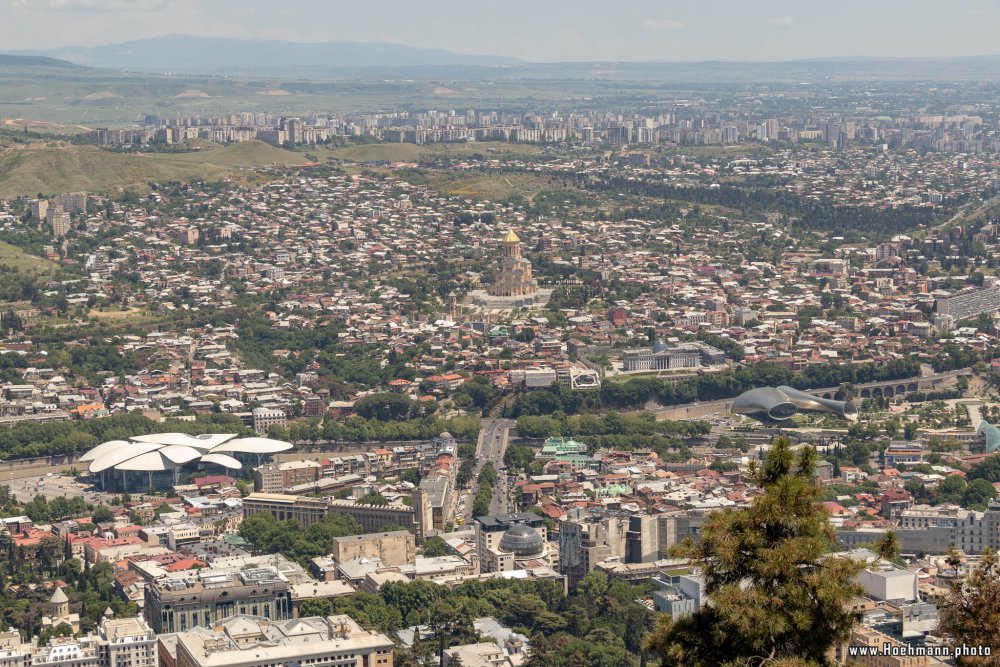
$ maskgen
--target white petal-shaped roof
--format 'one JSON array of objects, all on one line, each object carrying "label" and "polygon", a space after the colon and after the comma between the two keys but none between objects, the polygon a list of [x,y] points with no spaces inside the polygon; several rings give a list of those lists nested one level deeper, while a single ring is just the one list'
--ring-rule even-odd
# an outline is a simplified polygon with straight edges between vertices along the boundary
[{"label": "white petal-shaped roof", "polygon": [[181,464],[189,462],[201,457],[203,453],[197,449],[191,447],[179,445],[169,445],[160,449],[158,453],[174,463]]},{"label": "white petal-shaped roof", "polygon": [[151,472],[161,471],[180,467],[162,455],[161,451],[152,451],[128,460],[116,466],[116,470]]},{"label": "white petal-shaped roof", "polygon": [[136,436],[131,439],[135,442],[156,443],[162,445],[179,445],[191,447],[201,450],[208,450],[235,437],[235,434],[206,434],[198,436],[194,436],[182,433],[159,433]]},{"label": "white petal-shaped roof", "polygon": [[80,462],[89,462],[94,460],[109,452],[113,451],[123,446],[128,446],[129,442],[122,440],[112,440],[98,445],[87,452],[80,458]]},{"label": "white petal-shaped roof", "polygon": [[213,463],[231,469],[239,470],[243,465],[236,459],[225,454],[217,453],[209,453],[202,457],[201,461],[205,463]]},{"label": "white petal-shaped roof", "polygon": [[160,449],[161,445],[154,443],[127,443],[125,446],[119,447],[107,453],[92,461],[89,468],[90,472],[99,472],[113,467],[117,467],[124,462],[141,455],[150,452]]},{"label": "white petal-shaped roof", "polygon": [[231,440],[213,448],[211,452],[233,452],[263,454],[268,453],[275,453],[292,449],[293,445],[287,442],[263,437],[248,437]]},{"label": "white petal-shaped roof", "polygon": [[190,446],[194,437],[181,433],[155,433],[151,434],[134,436],[131,440],[135,442],[152,443],[162,446],[171,445],[179,445]]},{"label": "white petal-shaped roof", "polygon": [[90,462],[89,471],[95,473],[110,469],[151,472],[175,469],[192,462],[202,461],[233,469],[241,469],[241,463],[227,452],[266,454],[289,450],[294,446],[289,443],[262,437],[238,438],[233,434],[208,434],[193,436],[181,433],[164,433],[136,436],[129,441],[113,440],[97,445],[81,457],[81,461]]}]

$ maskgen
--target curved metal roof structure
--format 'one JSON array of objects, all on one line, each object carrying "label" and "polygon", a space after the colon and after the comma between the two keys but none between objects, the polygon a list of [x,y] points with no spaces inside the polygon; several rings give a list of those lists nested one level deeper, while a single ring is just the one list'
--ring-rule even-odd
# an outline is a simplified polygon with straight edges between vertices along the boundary
[{"label": "curved metal roof structure", "polygon": [[820,398],[788,386],[775,387],[762,387],[745,392],[735,399],[731,409],[733,413],[746,415],[764,421],[785,421],[791,418],[801,410],[834,414],[852,422],[858,420],[858,410],[852,403]]},{"label": "curved metal roof structure", "polygon": [[155,472],[177,469],[187,464],[199,461],[218,465],[231,469],[239,469],[243,465],[230,454],[236,453],[261,454],[275,453],[292,449],[292,444],[267,438],[236,438],[236,434],[208,434],[196,436],[180,433],[164,433],[135,436],[128,441],[112,440],[96,446],[82,456],[80,461],[89,463],[89,471],[95,473],[109,470]]},{"label": "curved metal roof structure", "polygon": [[977,428],[977,432],[984,434],[985,440],[985,447],[984,451],[987,453],[992,453],[1000,451],[1000,429],[996,426],[982,419]]},{"label": "curved metal roof structure", "polygon": [[201,458],[201,461],[208,463],[213,463],[230,469],[239,470],[243,465],[236,459],[231,456],[220,453],[210,453]]},{"label": "curved metal roof structure", "polygon": [[162,447],[153,443],[129,443],[124,446],[120,446],[112,450],[101,455],[90,462],[89,470],[92,472],[100,472],[107,469],[115,468],[129,460],[157,450]]},{"label": "curved metal roof structure", "polygon": [[261,454],[268,453],[275,453],[287,450],[290,447],[288,443],[270,438],[260,437],[248,437],[228,441],[214,447],[210,451],[217,452],[241,452]]},{"label": "curved metal roof structure", "polygon": [[163,445],[172,445],[187,446],[202,449],[210,449],[233,439],[236,435],[230,434],[204,434],[196,436],[180,433],[158,433],[131,437],[131,441],[138,442],[155,443]]},{"label": "curved metal roof structure", "polygon": [[89,462],[95,460],[107,453],[115,450],[123,446],[128,446],[130,442],[122,440],[112,440],[101,444],[93,448],[83,455],[80,459],[81,462]]}]

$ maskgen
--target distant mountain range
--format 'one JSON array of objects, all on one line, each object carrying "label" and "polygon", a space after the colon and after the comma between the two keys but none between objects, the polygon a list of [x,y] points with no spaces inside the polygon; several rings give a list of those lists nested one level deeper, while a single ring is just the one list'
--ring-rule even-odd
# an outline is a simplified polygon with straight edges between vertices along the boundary
[{"label": "distant mountain range", "polygon": [[[1000,80],[1000,56],[933,58],[881,58],[859,57],[827,58],[772,62],[723,61],[689,62],[599,62],[531,63],[508,57],[465,55],[442,49],[427,49],[385,42],[342,42],[302,43],[272,40],[248,40],[170,35],[96,47],[71,47],[40,51],[16,51],[0,59],[0,65],[47,65],[53,67],[83,66],[93,68],[181,75],[229,75],[245,77],[284,77],[292,79],[341,80],[413,79],[418,80],[565,80],[642,81],[659,84],[814,83],[845,81],[937,81]],[[12,56],[22,56],[24,60],[11,60]]]},{"label": "distant mountain range", "polygon": [[17,55],[50,57],[89,67],[137,71],[166,72],[190,74],[291,74],[297,71],[313,74],[318,72],[360,68],[408,67],[415,66],[494,66],[519,64],[518,59],[505,57],[465,55],[442,49],[427,49],[385,42],[341,42],[302,43],[274,40],[252,40],[198,37],[182,35],[169,35],[97,47],[71,47],[40,51],[13,51]]},{"label": "distant mountain range", "polygon": [[1000,79],[1000,55],[991,56],[937,58],[889,58],[857,57],[779,61],[625,62],[560,63],[528,65],[513,69],[521,76],[531,78],[576,78],[686,84],[785,83],[813,83],[855,81],[926,81],[939,82]]},{"label": "distant mountain range", "polygon": [[67,61],[50,57],[4,54],[0,53],[0,66],[31,67],[53,67],[77,69],[79,66]]}]

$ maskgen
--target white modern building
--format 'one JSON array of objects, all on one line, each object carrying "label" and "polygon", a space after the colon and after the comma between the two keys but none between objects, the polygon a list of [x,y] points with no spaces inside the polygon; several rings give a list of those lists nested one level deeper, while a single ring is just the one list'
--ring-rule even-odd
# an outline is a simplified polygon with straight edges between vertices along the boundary
[{"label": "white modern building", "polygon": [[239,438],[234,434],[204,434],[195,436],[181,433],[159,433],[132,437],[128,440],[112,440],[96,446],[82,456],[80,462],[89,463],[88,470],[99,475],[104,488],[120,483],[121,488],[128,488],[128,472],[146,473],[146,488],[154,487],[154,474],[158,483],[164,481],[176,483],[181,469],[194,470],[213,465],[228,470],[240,470],[244,465],[235,455],[255,455],[259,464],[262,456],[289,450],[293,447],[290,443],[262,437]]}]

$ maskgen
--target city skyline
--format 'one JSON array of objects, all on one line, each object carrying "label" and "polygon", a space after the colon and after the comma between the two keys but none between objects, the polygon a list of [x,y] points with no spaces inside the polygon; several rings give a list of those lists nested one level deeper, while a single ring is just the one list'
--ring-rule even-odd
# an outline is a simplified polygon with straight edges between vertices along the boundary
[{"label": "city skyline", "polygon": [[770,665],[789,667],[940,667],[1000,662],[1000,267],[1000,0],[833,2],[757,0],[502,3],[296,0],[0,0],[0,554],[0,667],[592,667]]},{"label": "city skyline", "polygon": [[386,42],[454,51],[463,54],[513,57],[529,62],[605,61],[770,61],[846,57],[939,57],[992,55],[998,52],[993,34],[1000,21],[1000,4],[994,0],[968,0],[945,12],[925,1],[903,3],[895,0],[874,4],[852,0],[836,5],[769,0],[751,5],[715,0],[695,6],[676,3],[631,2],[612,11],[597,2],[531,4],[517,1],[498,14],[451,0],[437,4],[433,14],[396,0],[378,3],[378,19],[351,10],[347,3],[298,0],[276,9],[255,0],[237,3],[230,0],[208,3],[192,0],[5,0],[0,10],[8,19],[0,27],[0,39],[8,50],[98,46],[171,34],[301,42]]}]

